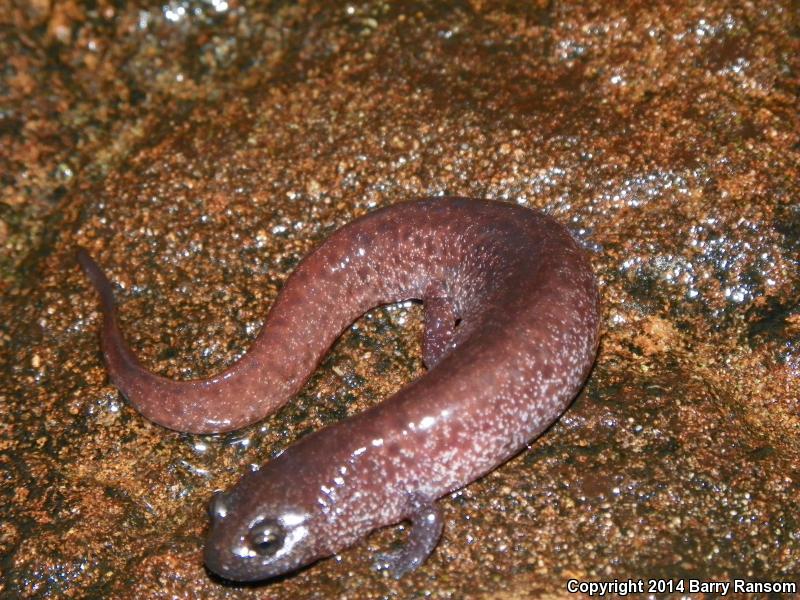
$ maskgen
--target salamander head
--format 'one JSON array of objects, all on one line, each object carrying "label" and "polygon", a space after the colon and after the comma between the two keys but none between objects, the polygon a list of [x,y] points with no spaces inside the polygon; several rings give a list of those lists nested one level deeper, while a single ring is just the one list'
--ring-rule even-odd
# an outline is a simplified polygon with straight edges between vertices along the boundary
[{"label": "salamander head", "polygon": [[309,502],[300,490],[293,489],[287,478],[275,476],[267,464],[261,471],[249,473],[229,492],[215,494],[209,506],[211,526],[204,552],[205,565],[213,572],[227,579],[239,581],[256,581],[275,577],[295,570],[331,553],[325,549],[325,518],[314,498]]}]

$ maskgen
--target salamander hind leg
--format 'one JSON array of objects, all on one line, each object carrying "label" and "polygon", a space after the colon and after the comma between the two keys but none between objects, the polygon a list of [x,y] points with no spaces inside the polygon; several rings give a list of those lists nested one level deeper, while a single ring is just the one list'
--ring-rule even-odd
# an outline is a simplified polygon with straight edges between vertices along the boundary
[{"label": "salamander hind leg", "polygon": [[423,355],[423,361],[427,369],[433,368],[450,348],[451,349],[456,327],[457,317],[454,306],[450,298],[444,296],[432,295],[423,299],[424,320]]},{"label": "salamander hind leg", "polygon": [[422,564],[432,552],[440,539],[443,528],[443,520],[439,509],[435,504],[429,503],[419,506],[413,514],[409,515],[411,526],[409,538],[405,545],[397,550],[379,554],[376,558],[374,565],[377,570],[386,570],[397,580],[405,574],[414,570]]}]

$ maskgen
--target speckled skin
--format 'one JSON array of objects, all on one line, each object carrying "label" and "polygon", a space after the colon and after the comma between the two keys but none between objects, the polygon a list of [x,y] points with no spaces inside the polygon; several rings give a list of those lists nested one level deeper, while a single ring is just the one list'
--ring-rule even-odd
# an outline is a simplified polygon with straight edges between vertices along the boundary
[{"label": "speckled skin", "polygon": [[[338,230],[302,262],[287,281],[248,353],[223,373],[206,380],[176,382],[153,375],[144,368],[126,347],[119,330],[110,285],[94,262],[83,251],[78,258],[101,295],[104,309],[103,348],[111,379],[137,409],[149,419],[173,429],[194,432],[226,431],[247,425],[276,410],[300,389],[337,337],[360,315],[378,305],[421,298],[427,313],[423,356],[430,371],[374,408],[309,435],[257,471],[246,474],[230,492],[216,496],[211,506],[212,525],[205,553],[206,565],[221,576],[238,580],[259,580],[283,574],[345,548],[373,529],[409,518],[413,524],[408,548],[378,561],[398,575],[419,565],[434,547],[442,525],[433,501],[496,468],[549,426],[564,410],[580,388],[594,361],[598,340],[598,292],[588,261],[566,229],[544,214],[519,206],[465,198],[438,198],[400,204],[371,213]],[[255,530],[275,533],[272,543],[258,545]]]}]

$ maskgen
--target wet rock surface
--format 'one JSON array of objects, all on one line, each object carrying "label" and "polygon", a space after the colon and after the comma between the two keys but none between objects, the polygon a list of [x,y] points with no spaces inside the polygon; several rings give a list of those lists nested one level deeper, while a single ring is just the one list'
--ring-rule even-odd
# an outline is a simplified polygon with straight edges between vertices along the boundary
[{"label": "wet rock surface", "polygon": [[[0,212],[2,299],[0,306],[0,591],[11,597],[480,597],[534,597],[564,590],[567,579],[676,577],[795,580],[800,569],[800,270],[800,120],[798,116],[798,15],[792,3],[570,3],[462,2],[451,6],[404,3],[273,3],[269,6],[220,1],[141,6],[33,2],[0,18]],[[403,540],[401,527],[379,530],[345,553],[267,586],[236,586],[209,575],[200,562],[211,491],[231,485],[246,465],[262,463],[303,435],[372,405],[424,372],[420,360],[421,308],[410,303],[371,311],[344,335],[297,398],[264,422],[220,437],[177,434],[145,422],[108,383],[98,350],[98,302],[74,262],[77,245],[87,246],[116,283],[124,330],[143,362],[163,375],[184,378],[213,374],[247,350],[280,286],[300,258],[336,228],[373,208],[438,193],[488,197],[545,209],[569,226],[591,254],[603,295],[603,336],[598,361],[585,389],[561,420],[517,458],[443,501],[445,536],[427,564],[398,582],[371,569],[372,555]]]}]

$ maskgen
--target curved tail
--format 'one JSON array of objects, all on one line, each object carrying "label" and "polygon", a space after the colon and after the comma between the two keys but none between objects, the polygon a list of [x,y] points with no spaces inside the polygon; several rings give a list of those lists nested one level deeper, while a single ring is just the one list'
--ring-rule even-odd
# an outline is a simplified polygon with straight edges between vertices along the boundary
[{"label": "curved tail", "polygon": [[79,248],[77,255],[78,261],[100,297],[104,321],[102,333],[103,348],[107,359],[111,358],[114,366],[130,376],[134,375],[150,374],[141,364],[126,344],[119,328],[118,316],[111,283],[102,270],[84,248]]},{"label": "curved tail", "polygon": [[415,297],[408,281],[420,279],[411,275],[419,267],[411,252],[398,250],[404,242],[399,226],[406,211],[384,209],[339,230],[302,261],[287,280],[272,306],[258,335],[246,353],[226,370],[206,379],[175,381],[153,374],[140,362],[127,345],[121,332],[111,283],[84,248],[77,252],[78,261],[100,296],[104,318],[101,333],[102,348],[111,381],[137,410],[151,421],[174,430],[196,433],[211,433],[234,430],[258,421],[276,410],[298,392],[343,330],[367,310],[378,305]]},{"label": "curved tail", "polygon": [[[77,260],[100,297],[103,320],[101,331],[101,344],[110,379],[137,411],[153,422],[174,430],[196,433],[213,433],[237,429],[258,420],[285,402],[293,391],[280,385],[272,386],[272,394],[264,393],[263,386],[247,385],[251,378],[232,376],[252,368],[253,361],[242,359],[220,374],[206,379],[174,381],[150,372],[137,358],[126,343],[120,329],[117,309],[111,282],[85,249],[80,248],[77,253]],[[267,372],[264,380],[260,381],[268,385],[274,381]]]}]

